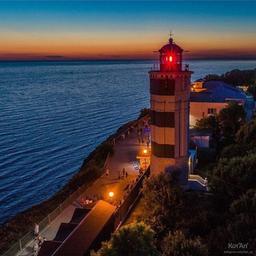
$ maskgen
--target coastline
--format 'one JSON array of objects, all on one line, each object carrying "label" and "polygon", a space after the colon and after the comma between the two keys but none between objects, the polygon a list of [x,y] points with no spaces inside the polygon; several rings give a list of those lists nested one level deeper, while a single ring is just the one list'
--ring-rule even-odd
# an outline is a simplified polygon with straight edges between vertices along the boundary
[{"label": "coastline", "polygon": [[34,223],[38,223],[43,220],[46,216],[56,209],[58,206],[83,185],[88,187],[103,174],[105,161],[108,155],[112,153],[112,148],[111,141],[119,137],[130,126],[139,119],[144,116],[142,111],[140,116],[136,119],[128,122],[119,127],[114,134],[111,135],[93,150],[85,159],[78,172],[72,176],[68,183],[61,188],[58,192],[53,195],[48,199],[38,204],[31,207],[8,220],[0,226],[0,253],[2,254],[16,242],[20,238],[29,232],[33,231]]}]

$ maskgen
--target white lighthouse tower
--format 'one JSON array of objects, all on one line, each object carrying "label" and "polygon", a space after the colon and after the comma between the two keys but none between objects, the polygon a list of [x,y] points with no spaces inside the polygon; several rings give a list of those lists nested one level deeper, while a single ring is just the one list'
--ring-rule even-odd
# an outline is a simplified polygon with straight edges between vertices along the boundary
[{"label": "white lighthouse tower", "polygon": [[172,38],[170,38],[168,43],[159,50],[160,56],[160,66],[158,70],[149,71],[150,83],[151,117],[151,174],[157,174],[165,171],[175,166],[181,170],[180,177],[183,184],[187,183],[188,175],[188,151],[189,129],[189,106],[191,71],[182,68],[182,55],[183,49],[174,43]]}]

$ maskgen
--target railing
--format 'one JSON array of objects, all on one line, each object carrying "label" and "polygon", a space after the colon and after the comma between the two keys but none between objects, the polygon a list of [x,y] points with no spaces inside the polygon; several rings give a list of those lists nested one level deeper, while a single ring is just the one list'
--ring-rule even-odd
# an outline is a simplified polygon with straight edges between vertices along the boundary
[{"label": "railing", "polygon": [[[189,175],[189,181],[192,182],[197,182],[194,184],[197,184],[197,188],[200,190],[202,190],[202,189],[206,191],[209,191],[208,181],[206,177],[204,180],[201,176],[197,175],[191,175],[193,174]],[[201,185],[201,189],[200,187],[198,188],[199,183]]]},{"label": "railing", "polygon": [[124,198],[123,202],[121,204],[117,209],[115,214],[115,218],[114,229],[118,229],[121,226],[128,216],[133,207],[141,193],[141,190],[143,185],[143,181],[148,177],[150,173],[150,169],[148,168],[144,173],[137,177],[136,181],[130,189]]},{"label": "railing", "polygon": [[160,64],[158,63],[154,63],[152,67],[151,66],[151,71],[159,71],[160,69]]},{"label": "railing", "polygon": [[[88,187],[88,184],[84,184],[86,185],[81,186],[64,201],[54,210],[49,214],[39,223],[38,222],[39,228],[39,230],[43,230],[48,225],[66,208],[72,203],[82,194],[83,194]],[[33,229],[30,231],[21,238],[10,247],[6,252],[1,255],[3,256],[13,256],[25,249],[26,245],[34,239],[34,231]],[[114,145],[117,141],[125,139],[125,137],[129,135],[130,132],[133,127],[134,126],[139,123],[144,119],[144,117],[140,119],[135,121],[123,131],[122,131],[112,138],[110,142]],[[108,154],[105,161],[103,169],[104,168],[106,168],[110,159],[110,155]]]},{"label": "railing", "polygon": [[88,252],[92,250],[97,250],[101,248],[102,242],[110,239],[112,233],[118,229],[125,221],[126,220],[141,194],[141,191],[145,178],[149,176],[150,171],[149,167],[144,173],[139,176],[138,177],[132,186],[124,197],[121,204],[118,206],[115,212],[109,220],[104,226],[104,227],[100,232],[97,237],[93,242],[88,250],[89,251],[84,253],[86,256]]},{"label": "railing", "polygon": [[[42,230],[48,225],[62,212],[82,194],[83,194],[88,187],[88,184],[84,184],[86,185],[81,186],[64,201],[54,210],[49,214],[40,222],[38,223],[39,227],[39,230]],[[35,231],[31,230],[21,238],[6,251],[2,256],[13,256],[24,249],[28,243],[34,239],[34,232]]]},{"label": "railing", "polygon": [[190,174],[189,177],[189,179],[195,180],[202,184],[202,185],[206,186],[207,180],[203,179],[201,176],[193,174]]}]

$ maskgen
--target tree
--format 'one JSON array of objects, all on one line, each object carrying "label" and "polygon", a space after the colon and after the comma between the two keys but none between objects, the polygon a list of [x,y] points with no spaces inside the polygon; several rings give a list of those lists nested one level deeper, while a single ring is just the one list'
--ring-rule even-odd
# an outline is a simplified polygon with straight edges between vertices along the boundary
[{"label": "tree", "polygon": [[236,157],[229,159],[223,158],[225,159],[220,159],[216,167],[213,171],[210,184],[214,192],[218,198],[218,203],[220,204],[222,200],[224,206],[225,204],[227,207],[229,203],[236,199],[244,193],[249,189],[254,188],[256,181],[256,154],[252,154],[241,157]]},{"label": "tree", "polygon": [[239,157],[247,155],[251,148],[250,145],[244,144],[239,144],[233,143],[223,148],[220,154],[220,158],[226,158],[230,159],[235,157]]},{"label": "tree", "polygon": [[240,144],[251,144],[255,145],[256,143],[256,119],[254,119],[249,122],[243,125],[238,131],[236,135],[236,142]]},{"label": "tree", "polygon": [[143,196],[145,212],[144,211],[146,221],[156,232],[159,239],[167,232],[175,227],[175,220],[180,216],[183,204],[182,195],[183,192],[178,184],[177,179],[175,176],[169,173],[162,173],[158,175],[150,177],[145,183],[143,187]]},{"label": "tree", "polygon": [[[169,232],[175,231],[177,229],[181,229],[186,230],[188,234],[200,236],[208,233],[211,226],[209,219],[210,215],[206,208],[210,207],[211,201],[207,196],[198,192],[188,191],[184,191],[177,183],[176,179],[172,174],[166,173],[161,173],[160,175],[154,176],[147,180],[143,187],[144,217],[145,222],[149,224],[156,233],[156,237],[158,242],[162,240],[165,235]],[[190,218],[192,214],[193,218]]]},{"label": "tree", "polygon": [[208,81],[217,81],[222,80],[221,76],[220,76],[216,74],[209,74],[203,78],[205,79],[203,80]]},{"label": "tree", "polygon": [[150,115],[150,109],[146,108],[144,108],[140,110],[140,114],[138,118],[139,119],[148,115]]},{"label": "tree", "polygon": [[256,69],[247,70],[243,70],[235,69],[221,75],[211,74],[204,77],[205,81],[217,80],[222,81],[223,81],[234,86],[236,86],[249,85],[250,87],[255,85],[256,83]]},{"label": "tree", "polygon": [[229,224],[227,229],[229,232],[230,241],[235,242],[240,242],[249,243],[249,246],[255,249],[256,243],[255,236],[256,238],[256,214],[255,216],[256,210],[256,189],[250,189],[231,204],[230,209],[230,215],[232,218]]},{"label": "tree", "polygon": [[202,118],[202,119],[196,121],[195,128],[200,129],[210,129],[214,132],[216,132],[218,129],[219,124],[218,123],[217,117],[213,115],[210,115],[210,116]]},{"label": "tree", "polygon": [[164,239],[162,245],[163,256],[206,256],[207,254],[207,250],[206,246],[202,244],[199,238],[191,239],[187,239],[184,234],[180,231],[176,231],[173,233],[169,233]]},{"label": "tree", "polygon": [[225,139],[230,142],[234,142],[235,135],[240,128],[245,122],[245,116],[246,118],[245,112],[243,106],[240,105],[234,102],[231,102],[227,107],[222,109],[219,113],[218,118],[221,131],[222,134],[224,138]]},{"label": "tree", "polygon": [[144,256],[155,256],[159,255],[159,254],[154,244],[154,233],[152,229],[144,223],[140,222],[140,223],[131,224],[124,226],[114,233],[113,233],[111,238],[109,242],[104,242],[101,249],[94,255],[96,256],[139,256],[137,255]]}]

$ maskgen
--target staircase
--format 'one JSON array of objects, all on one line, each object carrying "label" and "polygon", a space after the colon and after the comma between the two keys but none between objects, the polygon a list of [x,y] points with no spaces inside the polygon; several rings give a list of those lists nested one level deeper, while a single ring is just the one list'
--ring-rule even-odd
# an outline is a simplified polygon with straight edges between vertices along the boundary
[{"label": "staircase", "polygon": [[190,174],[188,178],[188,186],[190,190],[203,191],[207,192],[209,188],[208,187],[208,180],[206,179],[204,179],[199,175]]}]

